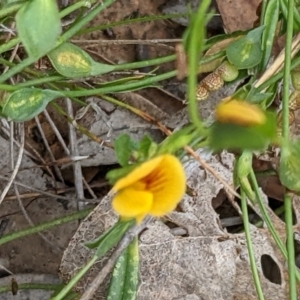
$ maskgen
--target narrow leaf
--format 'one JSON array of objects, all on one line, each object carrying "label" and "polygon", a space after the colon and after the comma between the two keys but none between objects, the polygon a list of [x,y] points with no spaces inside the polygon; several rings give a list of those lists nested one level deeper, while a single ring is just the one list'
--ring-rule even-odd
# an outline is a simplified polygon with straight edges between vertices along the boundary
[{"label": "narrow leaf", "polygon": [[279,15],[279,1],[275,0],[270,0],[269,2],[268,0],[264,19],[265,29],[264,29],[262,37],[262,52],[263,54],[261,64],[261,69],[262,69],[266,67],[270,57],[276,31]]},{"label": "narrow leaf", "polygon": [[37,59],[43,56],[55,46],[58,37],[61,31],[61,27],[58,8],[55,0],[32,0],[26,2],[19,10],[16,15],[16,25],[19,37],[21,40],[29,56]]},{"label": "narrow leaf", "polygon": [[104,232],[101,236],[93,241],[86,243],[85,246],[91,249],[96,248],[97,248],[96,254],[99,258],[103,256],[108,251],[118,243],[126,231],[134,224],[135,220],[132,220],[134,219],[126,221],[120,220],[111,228],[107,230],[109,231]]},{"label": "narrow leaf", "polygon": [[136,237],[127,248],[123,252],[117,261],[113,270],[107,297],[106,300],[132,300],[136,299],[136,296],[138,284],[138,267],[139,263],[138,248],[138,241]]}]

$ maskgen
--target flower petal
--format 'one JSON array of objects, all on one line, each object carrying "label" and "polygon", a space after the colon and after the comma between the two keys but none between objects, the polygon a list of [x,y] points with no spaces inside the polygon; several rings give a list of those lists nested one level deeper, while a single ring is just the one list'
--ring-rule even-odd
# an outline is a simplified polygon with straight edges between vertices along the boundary
[{"label": "flower petal", "polygon": [[116,194],[112,201],[112,206],[115,211],[120,215],[124,217],[138,217],[141,215],[146,215],[150,209],[152,205],[153,201],[153,196],[150,192],[146,191],[138,190],[133,187],[125,188]]},{"label": "flower petal", "polygon": [[262,109],[257,105],[249,103],[245,101],[240,101],[233,99],[231,100],[227,100],[223,101],[217,105],[215,112],[215,119],[222,123],[229,123],[236,124],[242,126],[246,126],[261,125],[266,122],[266,116]]},{"label": "flower petal", "polygon": [[159,156],[143,163],[139,166],[138,166],[131,172],[116,182],[113,188],[113,191],[116,192],[131,185],[136,182],[137,182],[151,173],[160,163],[163,159],[164,156]]},{"label": "flower petal", "polygon": [[180,161],[174,156],[169,154],[163,156],[163,160],[162,160],[157,168],[146,178],[148,184],[146,189],[153,194],[153,203],[151,209],[148,213],[154,216],[161,216],[166,214],[170,212],[175,208],[182,198],[185,192],[186,186],[186,180],[184,170]]}]

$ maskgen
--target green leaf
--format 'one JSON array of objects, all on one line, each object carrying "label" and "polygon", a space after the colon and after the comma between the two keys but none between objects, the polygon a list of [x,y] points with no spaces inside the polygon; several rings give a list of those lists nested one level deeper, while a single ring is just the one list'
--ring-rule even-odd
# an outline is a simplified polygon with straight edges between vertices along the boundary
[{"label": "green leaf", "polygon": [[114,143],[114,147],[115,153],[117,160],[121,166],[126,166],[129,164],[129,160],[131,155],[133,151],[137,149],[137,147],[136,143],[132,140],[128,134],[121,134],[115,139]]},{"label": "green leaf", "polygon": [[266,103],[269,102],[270,98],[273,99],[275,93],[267,92],[259,92],[257,89],[257,88],[251,86],[251,88],[248,94],[244,99],[251,103],[256,104],[258,104],[264,102]]},{"label": "green leaf", "polygon": [[143,161],[155,155],[157,151],[157,144],[147,135],[145,135],[140,141],[138,145],[138,159],[141,161]]},{"label": "green leaf", "polygon": [[268,102],[270,100],[268,99],[273,99],[274,97],[274,93],[270,93],[267,92],[263,93],[254,93],[251,98],[252,99],[248,99],[248,97],[247,96],[247,100],[252,103],[257,104],[264,102]]},{"label": "green leaf", "polygon": [[15,91],[11,94],[5,102],[1,113],[10,119],[17,122],[21,122],[29,120],[33,118],[44,110],[49,102],[64,95],[60,93],[55,91],[50,90],[46,90],[31,88],[26,88]]},{"label": "green leaf", "polygon": [[270,0],[265,3],[267,3],[266,12],[265,10],[264,20],[265,28],[263,32],[262,39],[262,52],[263,52],[261,64],[261,70],[265,68],[267,65],[270,57],[276,31],[279,15],[279,1],[275,0]]},{"label": "green leaf", "polygon": [[138,286],[138,271],[139,261],[138,244],[138,240],[136,236],[131,244],[126,248],[118,259],[114,267],[106,300],[132,300],[136,299],[136,295]]},{"label": "green leaf", "polygon": [[236,90],[234,94],[233,94],[231,98],[236,99],[240,99],[245,100],[247,97],[252,86],[251,84],[244,84],[243,86]]},{"label": "green leaf", "polygon": [[280,179],[283,185],[289,189],[296,192],[300,192],[300,179],[299,181],[300,173],[300,142],[298,139],[297,141],[293,141],[283,145],[281,151],[280,163],[279,174]]},{"label": "green leaf", "polygon": [[89,76],[94,76],[110,72],[110,71],[114,70],[114,66],[109,65],[105,64],[101,64],[96,62],[83,50],[81,48],[70,43],[64,43],[49,53],[48,57],[56,71],[63,76],[70,78],[79,78]]},{"label": "green leaf", "polygon": [[109,229],[96,239],[92,241],[85,243],[85,246],[91,249],[97,248],[96,254],[99,258],[101,257],[108,251],[118,243],[123,236],[126,231],[135,223],[135,219],[130,219],[132,220],[123,221],[125,220],[120,220]]},{"label": "green leaf", "polygon": [[273,100],[276,94],[277,88],[277,84],[275,84],[269,87],[265,92],[261,92],[251,84],[248,84],[244,85],[233,94],[232,98],[237,99],[241,99],[246,100],[250,103],[257,104],[262,104],[260,107],[265,108],[269,107]]},{"label": "green leaf", "polygon": [[244,37],[240,38],[229,44],[226,50],[226,54],[228,59],[236,68],[241,69],[246,69],[251,68],[255,66],[260,63],[262,57],[262,53],[261,46],[259,42],[263,28],[259,27],[251,31]]},{"label": "green leaf", "polygon": [[275,138],[276,134],[276,116],[272,113],[266,113],[266,120],[265,124],[261,125],[249,126],[240,126],[236,124],[216,122],[211,126],[210,133],[209,143],[210,147],[214,150],[230,149],[255,150],[260,150],[266,148],[270,142]]},{"label": "green leaf", "polygon": [[29,57],[38,59],[43,56],[55,46],[58,37],[61,31],[61,27],[58,8],[55,0],[32,0],[26,2],[19,10],[16,15],[16,25],[19,37],[23,44]]},{"label": "green leaf", "polygon": [[258,27],[248,32],[245,38],[250,41],[254,43],[259,43],[263,32],[265,27],[264,25],[259,27]]}]

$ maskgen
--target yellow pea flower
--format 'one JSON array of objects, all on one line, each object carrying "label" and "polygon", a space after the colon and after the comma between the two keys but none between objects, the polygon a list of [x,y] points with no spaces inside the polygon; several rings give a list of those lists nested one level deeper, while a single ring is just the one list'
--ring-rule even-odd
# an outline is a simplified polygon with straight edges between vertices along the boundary
[{"label": "yellow pea flower", "polygon": [[132,171],[124,177],[118,180],[113,187],[112,191],[116,193],[112,201],[112,207],[121,217],[134,218],[139,222],[148,214],[157,217],[162,216],[174,210],[185,193],[186,181],[184,170],[179,160],[174,155],[166,154],[154,158],[147,161],[138,166]]},{"label": "yellow pea flower", "polygon": [[266,122],[266,117],[262,109],[257,105],[252,104],[244,101],[240,101],[233,99],[229,97],[216,106],[215,115],[216,120],[222,123],[229,123],[236,124],[242,126],[246,126],[261,125]]}]

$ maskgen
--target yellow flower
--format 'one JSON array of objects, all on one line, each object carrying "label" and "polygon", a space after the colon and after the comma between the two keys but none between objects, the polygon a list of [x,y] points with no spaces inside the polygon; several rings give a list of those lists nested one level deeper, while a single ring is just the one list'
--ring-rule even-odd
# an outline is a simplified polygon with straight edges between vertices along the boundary
[{"label": "yellow flower", "polygon": [[112,207],[120,216],[128,218],[135,218],[139,222],[148,214],[156,217],[164,215],[174,210],[185,193],[186,181],[184,171],[180,162],[174,155],[166,154],[154,158],[139,165],[131,172],[116,182],[112,190],[112,191],[117,193],[112,201]]},{"label": "yellow flower", "polygon": [[215,116],[216,120],[222,123],[229,123],[236,124],[242,126],[246,126],[261,125],[266,122],[266,117],[262,109],[258,106],[244,101],[240,101],[233,99],[229,98],[224,99],[221,103],[217,105],[215,112]]}]

